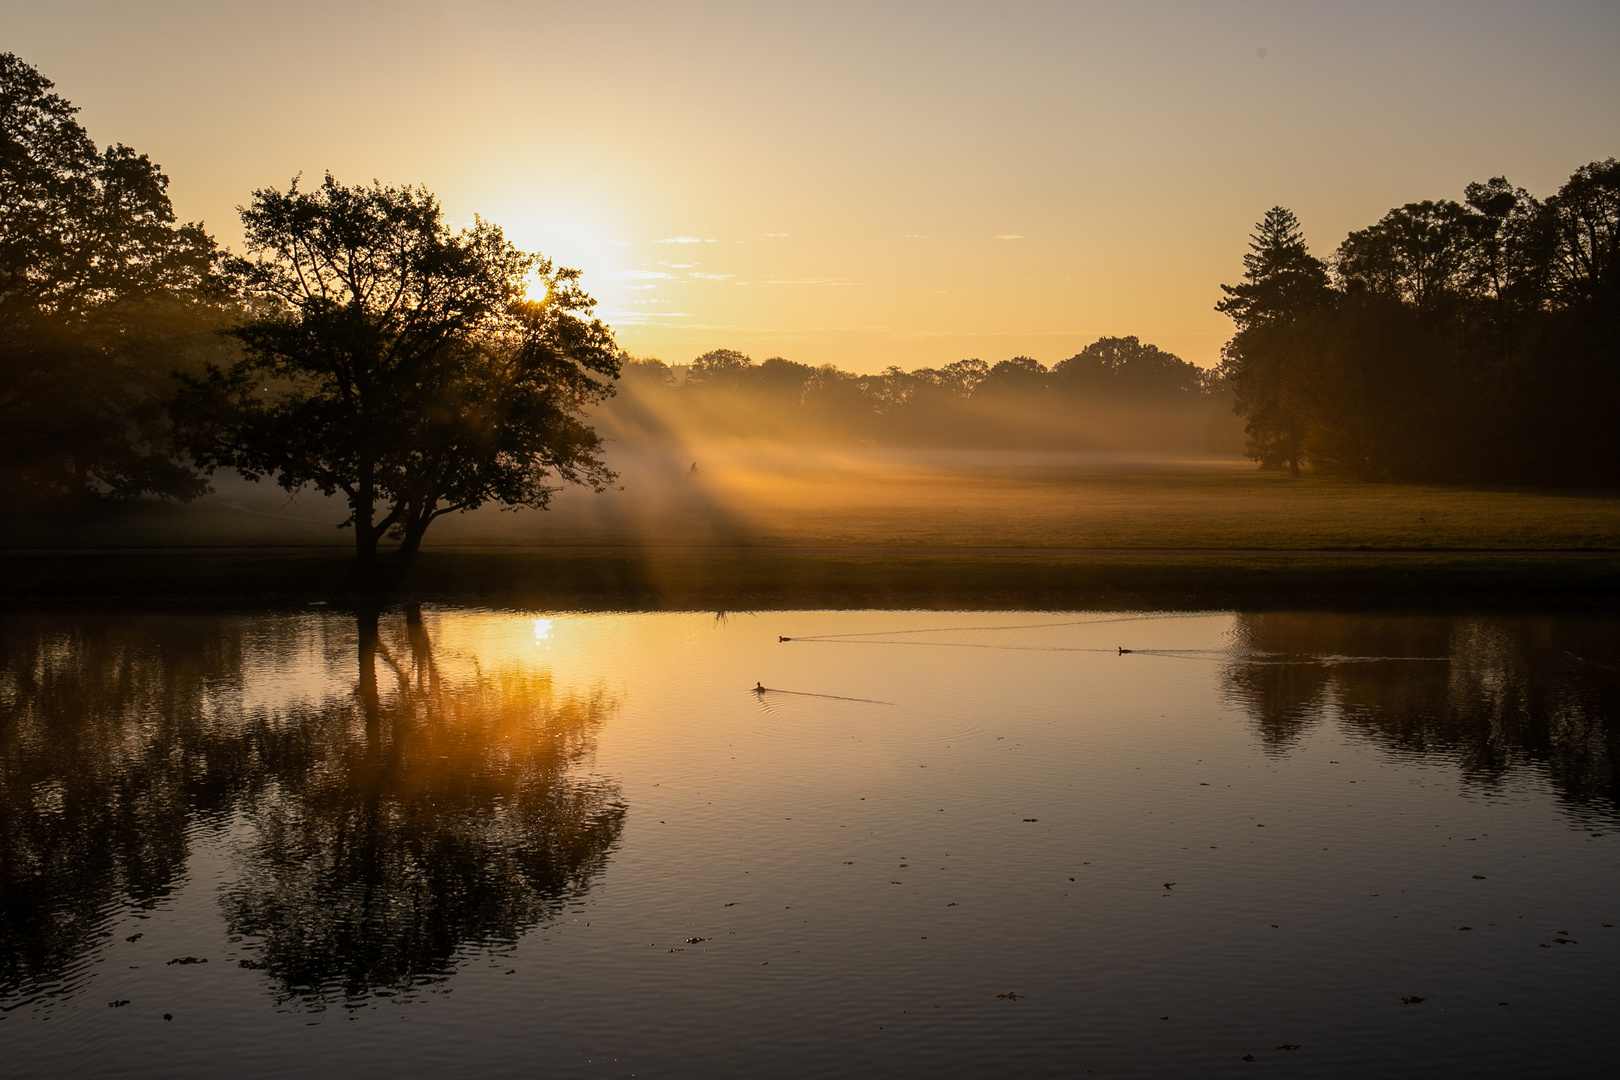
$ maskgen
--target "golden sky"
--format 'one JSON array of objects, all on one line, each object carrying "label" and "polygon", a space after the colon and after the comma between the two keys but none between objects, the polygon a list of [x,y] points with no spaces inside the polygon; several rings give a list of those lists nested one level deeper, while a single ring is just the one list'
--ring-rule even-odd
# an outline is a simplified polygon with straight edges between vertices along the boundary
[{"label": "golden sky", "polygon": [[428,185],[458,223],[481,213],[522,245],[579,268],[626,349],[678,363],[717,346],[864,371],[1029,354],[1051,365],[1103,334],[1135,334],[1203,365],[1215,362],[1229,324],[1212,310],[1222,282],[1236,281],[1248,231],[1271,204],[1291,206],[1320,255],[1395,204],[1459,195],[1466,182],[1500,174],[1545,196],[1583,162],[1620,154],[1620,3],[1367,2],[909,3],[542,3],[495,0],[411,2],[0,0],[0,43],[52,77],[98,142],[125,141],[168,171],[178,213],[239,244],[234,208],[257,186],[284,186],[293,174]]}]

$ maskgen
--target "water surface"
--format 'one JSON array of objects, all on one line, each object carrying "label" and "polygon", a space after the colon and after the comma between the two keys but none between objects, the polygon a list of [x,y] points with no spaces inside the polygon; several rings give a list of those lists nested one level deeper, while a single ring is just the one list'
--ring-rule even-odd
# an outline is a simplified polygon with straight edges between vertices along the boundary
[{"label": "water surface", "polygon": [[360,613],[318,609],[250,614],[13,614],[0,619],[0,1047],[8,1076],[356,1075],[819,1075],[911,1069],[939,1075],[1392,1074],[1607,1075],[1614,1059],[1620,924],[1620,620],[1587,616],[854,612],[587,614],[437,609]]}]

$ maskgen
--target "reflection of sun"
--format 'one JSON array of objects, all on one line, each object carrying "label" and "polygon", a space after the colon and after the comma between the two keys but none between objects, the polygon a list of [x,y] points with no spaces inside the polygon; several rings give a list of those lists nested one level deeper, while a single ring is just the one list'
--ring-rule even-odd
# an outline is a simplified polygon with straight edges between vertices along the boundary
[{"label": "reflection of sun", "polygon": [[535,637],[537,641],[546,641],[550,639],[551,632],[553,624],[551,619],[540,618],[534,620],[534,627]]}]

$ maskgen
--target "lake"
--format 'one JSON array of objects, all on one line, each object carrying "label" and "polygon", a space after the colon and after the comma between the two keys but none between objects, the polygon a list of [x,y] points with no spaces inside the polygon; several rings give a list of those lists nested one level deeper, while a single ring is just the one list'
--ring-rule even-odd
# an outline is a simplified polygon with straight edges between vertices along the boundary
[{"label": "lake", "polygon": [[912,1072],[930,1075],[1610,1075],[1620,1034],[1620,619],[1603,615],[842,611],[604,613],[315,607],[236,614],[126,611],[14,612],[0,617],[0,1050],[6,1076],[815,1076]]}]

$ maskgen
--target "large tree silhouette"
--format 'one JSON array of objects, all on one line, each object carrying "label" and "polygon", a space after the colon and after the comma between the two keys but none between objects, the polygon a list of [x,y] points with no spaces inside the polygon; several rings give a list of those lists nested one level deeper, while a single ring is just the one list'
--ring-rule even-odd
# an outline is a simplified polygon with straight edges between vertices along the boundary
[{"label": "large tree silhouette", "polygon": [[1298,476],[1301,438],[1299,410],[1296,401],[1302,343],[1295,331],[1299,323],[1325,303],[1330,295],[1326,266],[1309,253],[1298,219],[1292,212],[1278,205],[1267,212],[1251,238],[1250,253],[1243,258],[1245,272],[1241,284],[1221,287],[1226,296],[1216,307],[1234,320],[1238,331],[1224,350],[1223,371],[1236,389],[1238,410],[1246,416],[1250,455],[1265,463],[1286,463],[1292,475]]},{"label": "large tree silhouette", "polygon": [[[435,197],[422,188],[342,185],[329,175],[315,191],[262,189],[242,212],[249,257],[231,260],[251,300],[250,316],[231,330],[246,354],[237,364],[190,381],[176,408],[186,445],[206,468],[232,467],[254,480],[271,474],[288,491],[310,485],[329,495],[341,492],[348,502],[359,565],[374,564],[380,539],[394,530],[409,555],[435,517],[494,501],[509,506],[545,506],[553,477],[601,488],[612,476],[597,456],[599,442],[579,418],[581,408],[610,394],[619,363],[610,330],[589,315],[595,302],[578,287],[578,273],[516,249],[491,222],[452,232]],[[531,280],[545,289],[541,300],[528,299]]]}]

